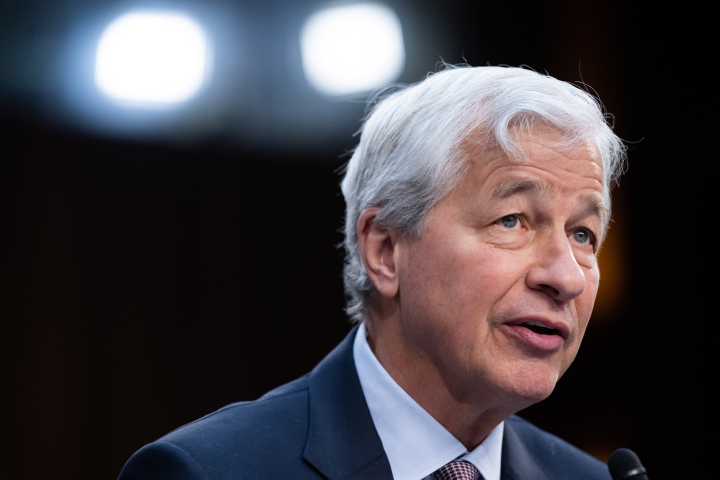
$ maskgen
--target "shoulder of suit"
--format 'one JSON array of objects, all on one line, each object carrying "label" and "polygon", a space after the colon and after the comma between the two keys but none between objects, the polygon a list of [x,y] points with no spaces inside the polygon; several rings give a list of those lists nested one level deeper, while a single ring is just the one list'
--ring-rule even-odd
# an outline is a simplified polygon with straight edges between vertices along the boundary
[{"label": "shoulder of suit", "polygon": [[121,479],[172,478],[164,475],[153,476],[155,472],[180,472],[174,478],[193,479],[266,478],[274,471],[281,472],[280,478],[318,478],[311,467],[304,464],[302,458],[309,425],[308,384],[306,376],[267,393],[257,400],[232,404],[175,430],[138,451],[124,467]]},{"label": "shoulder of suit", "polygon": [[580,473],[584,479],[610,479],[609,472],[606,464],[558,437],[537,427],[523,418],[513,415],[506,420],[506,429],[508,424],[522,439],[524,445],[532,456],[537,459],[550,478],[574,478]]},{"label": "shoulder of suit", "polygon": [[294,426],[301,431],[301,435],[306,435],[308,419],[308,384],[306,375],[267,393],[257,400],[233,403],[173,431],[158,440],[160,442],[169,442],[186,449],[192,449],[195,444],[202,444],[203,448],[208,444],[215,445],[212,450],[221,450],[223,445],[243,443],[251,439],[253,444],[258,445],[265,439],[270,442],[276,442],[278,429],[284,429],[288,435],[288,426]]}]

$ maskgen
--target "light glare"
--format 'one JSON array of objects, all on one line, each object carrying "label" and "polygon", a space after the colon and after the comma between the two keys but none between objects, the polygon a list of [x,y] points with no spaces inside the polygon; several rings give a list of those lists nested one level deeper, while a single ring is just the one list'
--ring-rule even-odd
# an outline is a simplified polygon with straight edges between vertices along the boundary
[{"label": "light glare", "polygon": [[311,85],[321,92],[330,95],[342,95],[371,90],[393,81],[400,75],[404,66],[404,49],[400,22],[394,12],[388,7],[371,2],[333,7],[322,10],[312,15],[305,23],[301,36],[302,57],[305,73]]},{"label": "light glare", "polygon": [[208,45],[204,33],[194,20],[181,14],[168,12],[146,12],[142,11],[124,14],[111,23],[102,34],[97,49],[95,75],[96,84],[100,91],[117,100],[163,104],[179,103],[188,99],[201,87],[204,80],[207,61]]}]

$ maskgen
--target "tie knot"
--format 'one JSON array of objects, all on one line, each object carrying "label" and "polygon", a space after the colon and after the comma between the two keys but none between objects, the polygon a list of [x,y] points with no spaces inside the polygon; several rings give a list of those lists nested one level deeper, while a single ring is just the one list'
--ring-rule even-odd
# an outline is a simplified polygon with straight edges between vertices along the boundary
[{"label": "tie knot", "polygon": [[432,474],[435,480],[478,480],[480,477],[480,473],[474,465],[465,461],[453,461],[442,467]]}]

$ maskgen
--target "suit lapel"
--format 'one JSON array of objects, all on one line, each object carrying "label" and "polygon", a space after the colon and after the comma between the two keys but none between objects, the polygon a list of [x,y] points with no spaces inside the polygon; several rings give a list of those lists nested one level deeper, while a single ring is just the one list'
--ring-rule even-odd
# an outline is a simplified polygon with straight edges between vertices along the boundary
[{"label": "suit lapel", "polygon": [[501,480],[550,480],[544,471],[531,454],[517,431],[513,422],[506,422],[504,428],[501,467]]},{"label": "suit lapel", "polygon": [[353,345],[357,326],[348,335],[311,373],[309,379],[310,422],[309,434],[304,453],[304,458],[330,480],[392,480],[392,474],[390,465],[375,427],[358,378],[353,355]]}]

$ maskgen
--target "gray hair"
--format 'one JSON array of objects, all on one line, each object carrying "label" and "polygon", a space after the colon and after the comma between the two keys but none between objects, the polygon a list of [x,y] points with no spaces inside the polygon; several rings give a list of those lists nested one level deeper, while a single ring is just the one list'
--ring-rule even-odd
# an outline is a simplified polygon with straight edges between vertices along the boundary
[{"label": "gray hair", "polygon": [[459,184],[467,168],[467,159],[461,146],[470,133],[482,130],[486,141],[514,159],[521,158],[522,152],[513,136],[519,132],[529,134],[534,121],[547,125],[561,133],[562,144],[571,146],[593,141],[600,152],[603,161],[606,205],[610,208],[610,189],[622,172],[625,162],[625,145],[613,132],[601,105],[592,95],[568,83],[521,68],[491,67],[450,67],[431,75],[423,81],[394,91],[378,101],[366,116],[358,144],[348,164],[341,186],[346,203],[344,284],[348,300],[346,311],[354,323],[367,319],[374,287],[366,272],[359,246],[357,227],[360,214],[369,207],[381,207],[375,221],[385,228],[394,229],[411,238],[419,238],[427,215],[433,206]]}]

